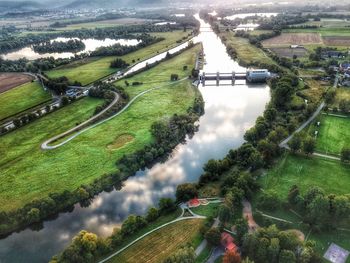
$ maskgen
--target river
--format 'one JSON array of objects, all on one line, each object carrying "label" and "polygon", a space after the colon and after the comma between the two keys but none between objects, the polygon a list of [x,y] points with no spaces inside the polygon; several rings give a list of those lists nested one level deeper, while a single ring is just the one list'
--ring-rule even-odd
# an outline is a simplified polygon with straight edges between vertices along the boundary
[{"label": "river", "polygon": [[[60,251],[69,244],[71,238],[83,229],[105,236],[109,235],[114,227],[118,225],[130,214],[144,214],[149,207],[156,205],[159,199],[163,197],[174,197],[176,186],[184,182],[196,182],[202,172],[203,165],[210,159],[219,159],[224,157],[230,149],[239,147],[243,142],[243,136],[246,130],[254,125],[256,119],[263,111],[270,98],[269,87],[264,85],[247,86],[244,82],[233,86],[228,85],[199,87],[205,102],[205,115],[200,118],[198,131],[192,138],[188,138],[186,144],[179,145],[173,152],[170,158],[165,163],[159,164],[148,170],[140,171],[134,176],[128,179],[121,190],[108,193],[102,193],[95,198],[89,207],[83,208],[77,205],[72,213],[62,213],[54,220],[44,222],[41,230],[35,231],[28,229],[11,235],[4,239],[0,240],[0,263],[43,262],[47,262],[52,256]],[[241,67],[228,56],[225,47],[217,36],[210,30],[208,25],[197,17],[201,23],[201,32],[194,42],[202,41],[206,62],[203,69],[210,74],[217,71],[226,72],[242,72],[246,70]]]}]

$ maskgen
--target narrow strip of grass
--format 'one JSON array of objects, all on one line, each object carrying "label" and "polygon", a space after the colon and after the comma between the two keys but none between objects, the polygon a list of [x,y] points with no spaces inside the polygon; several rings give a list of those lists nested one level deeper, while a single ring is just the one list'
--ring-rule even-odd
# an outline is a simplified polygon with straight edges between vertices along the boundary
[{"label": "narrow strip of grass", "polygon": [[4,119],[10,116],[14,115],[27,109],[35,106],[50,99],[50,94],[44,90],[38,82],[29,82],[0,94],[0,120]]},{"label": "narrow strip of grass", "polygon": [[128,263],[139,262],[142,258],[142,262],[155,262],[153,263],[161,262],[173,253],[180,247],[192,242],[196,237],[204,221],[200,219],[191,219],[189,220],[179,221],[163,228],[147,236],[130,247],[109,261],[117,263],[122,262]]}]

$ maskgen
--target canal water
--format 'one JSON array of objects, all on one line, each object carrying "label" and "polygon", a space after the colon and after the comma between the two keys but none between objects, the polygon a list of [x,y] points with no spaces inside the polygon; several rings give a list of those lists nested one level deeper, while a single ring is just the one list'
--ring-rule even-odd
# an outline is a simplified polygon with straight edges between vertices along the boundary
[{"label": "canal water", "polygon": [[[119,225],[129,214],[144,214],[150,206],[155,206],[161,197],[174,197],[176,186],[184,182],[193,182],[197,181],[202,172],[203,165],[210,159],[219,159],[224,157],[230,149],[239,147],[243,142],[243,136],[246,130],[253,126],[256,119],[263,111],[270,98],[268,86],[264,85],[249,86],[239,82],[234,86],[227,85],[199,87],[205,102],[205,115],[201,116],[199,130],[192,138],[188,138],[186,143],[178,146],[173,152],[170,158],[164,163],[158,164],[149,170],[141,171],[126,181],[120,191],[113,191],[109,193],[102,193],[94,199],[89,207],[83,208],[77,204],[73,212],[60,214],[55,220],[43,222],[43,229],[37,230],[27,229],[18,233],[15,233],[0,241],[0,263],[43,262],[47,262],[52,256],[56,254],[69,244],[71,238],[83,229],[105,236],[109,235],[114,227]],[[201,32],[195,41],[202,41],[206,62],[203,69],[207,73],[224,72],[242,72],[246,71],[228,56],[225,47],[217,36],[209,29],[207,24],[196,16],[201,24]]]}]

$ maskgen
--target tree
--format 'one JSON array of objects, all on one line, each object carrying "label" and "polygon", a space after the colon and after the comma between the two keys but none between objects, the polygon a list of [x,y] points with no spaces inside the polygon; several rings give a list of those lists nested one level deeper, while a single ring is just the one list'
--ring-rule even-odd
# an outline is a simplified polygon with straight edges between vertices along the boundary
[{"label": "tree", "polygon": [[274,210],[279,206],[280,202],[277,192],[276,192],[272,190],[268,190],[268,191],[263,192],[259,199],[258,205],[263,208],[267,210],[273,211]]},{"label": "tree", "polygon": [[171,74],[171,78],[170,76],[171,81],[177,81],[179,77],[178,74]]},{"label": "tree", "polygon": [[221,204],[223,205],[220,205],[218,214],[219,218],[222,223],[226,223],[230,221],[232,217],[232,213],[230,208],[225,204]]},{"label": "tree", "polygon": [[339,102],[339,107],[342,112],[347,113],[350,109],[350,101],[343,99]]},{"label": "tree", "polygon": [[182,202],[187,201],[193,198],[198,196],[198,191],[195,184],[189,183],[185,183],[177,186],[176,193],[176,199],[178,202]]},{"label": "tree", "polygon": [[68,104],[69,104],[69,98],[67,96],[63,96],[61,100],[61,104],[64,106]]},{"label": "tree", "polygon": [[114,60],[113,60],[110,65],[111,68],[119,68],[123,69],[129,66],[130,65],[123,60],[119,58],[118,58]]},{"label": "tree", "polygon": [[246,219],[244,218],[240,218],[236,220],[234,225],[235,225],[237,241],[240,243],[238,244],[242,244],[243,240],[243,238],[248,232],[248,223]]},{"label": "tree", "polygon": [[33,223],[40,222],[40,210],[37,208],[32,208],[27,214],[27,220],[29,223]]},{"label": "tree", "polygon": [[179,249],[172,255],[168,258],[163,261],[163,263],[194,263],[196,255],[194,250],[193,247],[187,246],[186,246]]},{"label": "tree", "polygon": [[295,153],[299,151],[301,148],[302,144],[302,140],[300,135],[299,134],[295,134],[288,143],[289,148],[290,146],[291,151]]},{"label": "tree", "polygon": [[153,207],[151,207],[148,211],[146,216],[146,220],[149,222],[152,222],[156,220],[159,216],[159,212],[157,208]]},{"label": "tree", "polygon": [[303,149],[304,153],[308,154],[312,154],[314,151],[316,147],[316,140],[310,136],[308,136],[304,139],[303,144]]},{"label": "tree", "polygon": [[176,208],[176,206],[174,202],[171,198],[161,198],[159,201],[159,209],[161,213],[167,213],[175,210]]},{"label": "tree", "polygon": [[205,237],[210,244],[214,246],[216,246],[220,244],[221,238],[221,234],[218,228],[210,228],[205,235]]},{"label": "tree", "polygon": [[341,152],[341,161],[344,162],[350,162],[350,148],[346,147],[344,147]]},{"label": "tree", "polygon": [[239,263],[241,262],[241,258],[239,254],[236,250],[228,250],[230,251],[226,251],[225,256],[224,254],[223,261],[221,262],[226,263]]},{"label": "tree", "polygon": [[292,251],[288,250],[282,250],[279,256],[279,262],[282,263],[293,263],[297,262],[296,259],[295,255]]}]

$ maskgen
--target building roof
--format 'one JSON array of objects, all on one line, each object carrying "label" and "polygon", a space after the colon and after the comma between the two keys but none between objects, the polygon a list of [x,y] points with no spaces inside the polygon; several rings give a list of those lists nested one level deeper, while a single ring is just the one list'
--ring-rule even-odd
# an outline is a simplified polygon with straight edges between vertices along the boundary
[{"label": "building roof", "polygon": [[221,244],[225,249],[226,250],[233,251],[231,250],[236,250],[237,248],[237,247],[234,242],[234,238],[228,233],[224,232],[221,235]]},{"label": "building roof", "polygon": [[188,201],[188,206],[193,207],[201,205],[200,204],[200,200],[199,202],[198,198],[194,198]]}]

